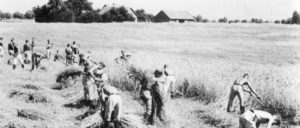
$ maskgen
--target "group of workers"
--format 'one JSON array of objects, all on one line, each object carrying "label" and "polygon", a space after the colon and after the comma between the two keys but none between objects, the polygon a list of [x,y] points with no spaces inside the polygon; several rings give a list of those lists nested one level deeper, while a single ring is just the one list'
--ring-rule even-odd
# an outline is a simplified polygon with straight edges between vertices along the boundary
[{"label": "group of workers", "polygon": [[[84,99],[91,101],[93,108],[99,108],[102,112],[102,117],[104,120],[104,124],[105,128],[112,127],[118,128],[122,109],[122,99],[119,92],[115,87],[110,85],[108,76],[105,72],[106,65],[102,62],[95,62],[92,58],[90,52],[84,53],[80,53],[75,40],[72,45],[68,44],[65,50],[65,59],[66,66],[72,65],[77,62],[84,70],[82,81],[84,95]],[[144,114],[144,118],[147,123],[151,124],[155,124],[155,117],[158,117],[159,120],[164,121],[165,117],[164,107],[169,98],[172,96],[175,91],[175,83],[176,81],[175,72],[168,67],[168,65],[164,65],[162,69],[156,69],[153,74],[153,80],[149,82],[140,83],[141,87],[141,91],[140,95],[142,100],[145,105],[146,110]],[[240,128],[258,128],[261,123],[267,123],[269,128],[273,125],[279,125],[280,123],[279,117],[264,111],[251,109],[246,111],[244,101],[245,103],[244,92],[250,93],[250,95],[255,95],[257,99],[261,100],[261,98],[253,88],[249,85],[249,75],[245,73],[242,77],[234,81],[230,91],[228,104],[227,108],[227,112],[231,112],[231,108],[235,97],[238,97],[240,105],[240,109],[241,115],[239,120],[240,124]],[[31,45],[27,39],[23,46],[23,50],[21,53],[16,45],[13,37],[8,45],[8,54],[12,59],[13,70],[19,63],[23,69],[25,64],[32,64],[31,71],[38,67],[42,59],[50,59],[54,44],[47,39],[46,54],[41,53],[34,50],[35,44],[33,38]],[[4,55],[3,38],[0,36],[0,62]],[[57,50],[54,56],[54,61],[58,61],[63,58]],[[130,55],[125,55],[124,51],[121,51],[122,55],[119,59],[126,59],[130,57]]]}]

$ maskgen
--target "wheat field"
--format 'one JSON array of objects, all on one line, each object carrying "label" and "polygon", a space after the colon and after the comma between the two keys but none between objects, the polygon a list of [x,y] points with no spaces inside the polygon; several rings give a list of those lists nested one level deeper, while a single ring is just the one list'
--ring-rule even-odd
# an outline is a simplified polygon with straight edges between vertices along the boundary
[{"label": "wheat field", "polygon": [[[185,24],[169,23],[122,23],[96,24],[57,23],[41,24],[28,21],[13,23],[0,22],[0,37],[4,38],[5,47],[12,37],[20,48],[26,39],[30,40],[33,36],[38,50],[44,52],[48,38],[54,43],[54,49],[60,50],[62,55],[67,43],[78,42],[82,50],[91,51],[93,59],[97,61],[103,61],[107,66],[106,70],[110,78],[118,81],[125,77],[124,72],[125,68],[114,63],[114,59],[120,55],[120,50],[124,49],[127,53],[132,55],[129,64],[150,72],[167,64],[176,71],[177,83],[176,89],[181,91],[184,84],[189,85],[186,97],[170,101],[166,107],[170,120],[169,124],[155,127],[190,128],[230,127],[234,128],[238,126],[238,115],[226,113],[226,109],[230,87],[235,79],[245,73],[249,73],[251,85],[255,88],[267,105],[275,108],[287,110],[288,115],[292,115],[294,123],[293,127],[300,123],[300,94],[300,79],[300,26],[294,25],[254,24],[242,24],[190,23]],[[57,63],[47,60],[42,62],[42,66],[47,70],[38,70],[30,73],[28,65],[24,71],[19,67],[15,72],[6,64],[7,58],[0,60],[0,97],[2,102],[0,106],[0,128],[9,124],[20,125],[27,127],[82,127],[83,121],[76,120],[76,116],[80,115],[85,112],[87,108],[75,109],[64,107],[66,103],[75,102],[82,94],[82,89],[79,82],[70,88],[60,91],[52,90],[57,74],[67,68],[61,63]],[[140,119],[144,109],[135,92],[125,90],[123,95],[125,113]],[[22,94],[31,93],[37,93],[23,87],[27,84],[38,86],[37,92],[45,97],[45,102],[39,103],[28,103],[22,99]],[[20,118],[16,112],[22,109],[31,109],[39,111],[45,115],[45,120],[36,121]],[[258,107],[256,99],[247,95],[247,109]],[[22,92],[11,97],[12,91]],[[239,110],[236,102],[234,110]]]}]

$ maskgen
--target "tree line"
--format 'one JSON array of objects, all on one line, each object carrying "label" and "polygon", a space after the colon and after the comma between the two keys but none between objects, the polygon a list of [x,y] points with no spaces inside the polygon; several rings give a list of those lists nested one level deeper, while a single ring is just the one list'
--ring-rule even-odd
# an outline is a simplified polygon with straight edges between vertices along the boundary
[{"label": "tree line", "polygon": [[17,12],[13,13],[7,12],[2,12],[0,9],[0,19],[32,19],[34,18],[34,14],[33,11],[30,10],[25,12],[26,13]]},{"label": "tree line", "polygon": [[[201,22],[206,23],[210,22],[215,23],[230,23],[228,24],[233,23],[259,23],[257,24],[264,23],[271,23],[272,21],[265,20],[256,18],[252,18],[249,20],[245,19],[241,20],[237,19],[233,20],[230,20],[225,17],[221,18],[217,20],[211,20],[211,21],[208,19],[203,18],[201,15],[196,15],[198,16],[194,16],[195,22]],[[283,19],[279,20],[275,20],[274,23],[277,24],[300,24],[300,14],[296,11],[294,11],[291,18]]]},{"label": "tree line", "polygon": [[117,22],[130,21],[134,21],[135,19],[128,11],[124,6],[116,8],[114,7],[104,14],[100,16],[100,9],[93,9],[92,7],[92,3],[87,0],[68,0],[64,1],[60,0],[48,0],[50,1],[46,4],[42,6],[38,6],[33,9],[35,16],[35,21],[38,22],[77,22],[81,23],[102,22]]}]

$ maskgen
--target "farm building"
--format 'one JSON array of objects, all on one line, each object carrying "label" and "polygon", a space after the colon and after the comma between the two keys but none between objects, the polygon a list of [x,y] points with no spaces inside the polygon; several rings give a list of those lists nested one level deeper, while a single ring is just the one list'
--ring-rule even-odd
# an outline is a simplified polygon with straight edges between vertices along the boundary
[{"label": "farm building", "polygon": [[[113,5],[104,5],[100,12],[98,13],[101,15],[102,15],[114,8],[119,8],[123,6],[121,5],[111,4]],[[134,17],[135,21],[136,23],[138,18],[135,12],[132,8],[124,6],[125,8],[128,12],[130,14]]]},{"label": "farm building", "polygon": [[194,21],[194,19],[189,12],[185,11],[171,11],[161,10],[154,18],[156,22],[177,22],[182,23],[187,22]]}]

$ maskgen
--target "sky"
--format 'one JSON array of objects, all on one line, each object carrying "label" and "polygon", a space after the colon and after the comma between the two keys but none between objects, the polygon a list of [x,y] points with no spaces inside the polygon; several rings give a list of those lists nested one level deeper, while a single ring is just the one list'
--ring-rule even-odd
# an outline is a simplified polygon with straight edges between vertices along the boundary
[{"label": "sky", "polygon": [[[102,8],[104,4],[110,4],[114,3],[117,4],[131,7],[134,9],[144,9],[145,11],[155,15],[161,10],[171,10],[175,11],[177,10],[190,12],[192,15],[196,15],[200,14],[204,18],[211,19],[209,20],[218,19],[225,16],[229,19],[240,19],[261,18],[266,20],[270,20],[285,19],[291,17],[294,10],[300,11],[300,0],[88,0],[93,3],[93,8]],[[49,0],[0,0],[0,10],[3,12],[16,12],[14,11],[24,12],[31,9],[35,6],[40,5],[46,4]]]}]

